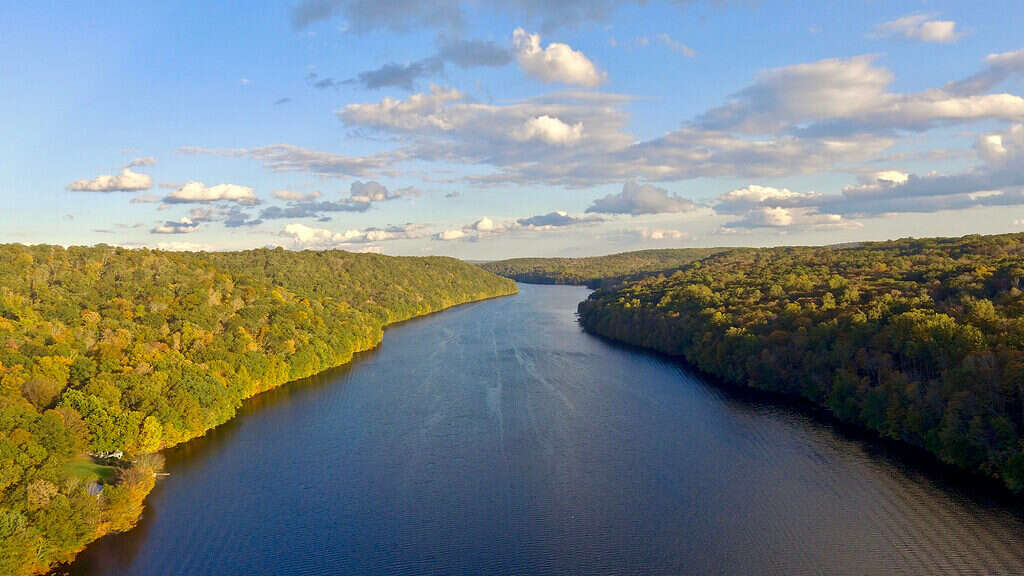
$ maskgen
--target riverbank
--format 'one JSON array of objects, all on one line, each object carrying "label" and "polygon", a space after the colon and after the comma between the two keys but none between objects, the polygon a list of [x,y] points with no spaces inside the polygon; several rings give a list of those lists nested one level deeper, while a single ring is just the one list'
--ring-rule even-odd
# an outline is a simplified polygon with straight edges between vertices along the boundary
[{"label": "riverbank", "polygon": [[[146,499],[156,486],[156,473],[160,471],[155,469],[146,474],[138,477],[146,479],[132,484],[129,498],[125,503],[124,510],[117,523],[106,523],[86,545],[72,552],[68,559],[45,572],[52,576],[58,576],[66,572],[66,565],[73,562],[75,556],[95,541],[106,536],[134,529],[144,512]],[[279,388],[319,375],[349,364],[356,356],[369,352],[378,347],[383,340],[383,331],[380,338],[368,346],[352,351],[346,360],[335,365],[326,367],[317,372],[267,387],[243,399],[246,404],[259,396],[273,391]],[[442,312],[465,305],[508,296],[518,293],[518,289],[513,285],[514,289],[506,293],[459,302],[443,308],[394,320],[383,326],[385,330],[413,320]],[[163,446],[160,452],[180,447],[192,441],[205,437],[208,433],[233,420],[229,419],[206,430],[202,433],[168,446]]]},{"label": "riverbank", "polygon": [[131,250],[107,246],[79,247],[0,245],[0,575],[32,574],[67,559],[99,535],[133,524],[153,474],[119,466],[114,478],[103,478],[99,468],[76,465],[87,454],[116,454],[128,461],[198,437],[234,417],[243,399],[349,361],[356,352],[376,346],[386,325],[480,299],[514,293],[516,284],[458,260],[440,257],[394,257],[338,251],[302,252],[266,249],[232,253],[196,253]]},{"label": "riverbank", "polygon": [[903,467],[923,475],[950,492],[965,497],[978,504],[1007,510],[1019,519],[1024,520],[1024,495],[1010,490],[999,478],[986,475],[945,462],[923,447],[881,435],[875,430],[840,419],[828,408],[802,397],[729,382],[692,364],[684,357],[602,334],[588,329],[580,322],[584,332],[612,346],[633,352],[652,355],[678,365],[683,370],[739,402],[777,407],[811,419],[814,423],[826,427],[844,438],[861,444],[867,451],[898,463]]},{"label": "riverbank", "polygon": [[1018,253],[1024,249],[1024,235],[895,241],[848,247],[751,249],[719,254],[665,276],[652,277],[595,292],[577,308],[587,331],[682,358],[721,381],[804,399],[832,413],[837,419],[927,451],[943,462],[1003,482],[1012,492],[1024,492],[1024,390],[1021,386],[1024,328],[1018,314],[1024,299]]}]

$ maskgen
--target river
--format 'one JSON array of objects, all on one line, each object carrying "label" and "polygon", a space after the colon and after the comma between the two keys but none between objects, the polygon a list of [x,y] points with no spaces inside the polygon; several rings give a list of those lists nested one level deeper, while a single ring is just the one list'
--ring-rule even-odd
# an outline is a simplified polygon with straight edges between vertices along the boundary
[{"label": "river", "polygon": [[589,293],[581,287],[523,285],[516,296],[468,305],[389,328],[379,349],[358,356],[352,364],[270,392],[248,401],[237,418],[203,438],[167,452],[167,477],[158,482],[137,529],[98,540],[64,571],[74,575],[391,574],[584,574],[1024,574],[1024,521],[1003,503],[982,499],[935,467],[917,464],[790,407],[724,392],[667,358],[611,344],[584,333],[575,321],[576,304]]}]

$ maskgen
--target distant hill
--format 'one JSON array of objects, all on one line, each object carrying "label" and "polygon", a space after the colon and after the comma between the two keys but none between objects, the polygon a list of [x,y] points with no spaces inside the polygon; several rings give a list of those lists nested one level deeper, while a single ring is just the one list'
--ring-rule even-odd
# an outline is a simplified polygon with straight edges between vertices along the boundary
[{"label": "distant hill", "polygon": [[490,272],[525,283],[586,285],[592,288],[619,282],[640,275],[670,271],[704,258],[728,250],[728,248],[685,248],[681,249],[655,249],[621,253],[602,256],[574,258],[520,258],[484,263],[479,266]]}]

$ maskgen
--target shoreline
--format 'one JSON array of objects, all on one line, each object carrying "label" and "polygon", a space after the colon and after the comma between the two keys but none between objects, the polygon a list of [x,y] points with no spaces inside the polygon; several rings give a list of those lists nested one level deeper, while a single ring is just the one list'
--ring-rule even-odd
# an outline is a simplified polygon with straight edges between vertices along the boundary
[{"label": "shoreline", "polygon": [[788,409],[828,427],[845,438],[858,442],[924,475],[936,484],[981,504],[998,506],[1024,520],[1024,494],[1013,493],[999,478],[988,476],[976,471],[959,467],[943,461],[936,455],[924,448],[896,438],[886,437],[871,429],[841,420],[827,408],[801,397],[744,385],[731,384],[712,374],[703,371],[689,363],[682,355],[675,355],[615,338],[589,329],[578,319],[581,330],[611,345],[664,358],[676,364],[708,385],[726,393],[730,398],[745,402],[758,402]]},{"label": "shoreline", "polygon": [[[383,341],[385,331],[389,328],[464,306],[517,295],[519,291],[517,285],[514,291],[456,303],[439,309],[393,321],[381,326],[381,337],[369,347],[352,351],[347,360],[338,364],[326,367],[314,373],[274,385],[242,399],[231,418],[203,431],[203,433],[164,447],[154,453],[164,456],[167,451],[183,449],[193,442],[207,437],[210,432],[216,431],[237,420],[244,407],[264,395],[293,384],[299,383],[337,369],[352,365],[359,355],[368,353],[378,348]],[[154,481],[143,494],[138,504],[138,513],[131,521],[130,526],[125,529],[101,531],[82,548],[75,551],[70,559],[52,566],[46,571],[37,573],[47,576],[59,576],[66,573],[68,567],[74,563],[80,553],[103,538],[132,531],[137,527],[145,511],[146,500],[156,487],[156,476]]]}]

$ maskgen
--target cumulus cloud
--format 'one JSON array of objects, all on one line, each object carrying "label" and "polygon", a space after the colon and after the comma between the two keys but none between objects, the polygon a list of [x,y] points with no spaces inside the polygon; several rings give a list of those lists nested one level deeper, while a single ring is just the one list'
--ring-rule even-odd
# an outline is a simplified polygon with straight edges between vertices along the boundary
[{"label": "cumulus cloud", "polygon": [[158,225],[151,230],[151,233],[158,234],[182,234],[195,232],[199,230],[200,224],[187,217],[183,217],[177,221],[167,221],[162,224]]},{"label": "cumulus cloud", "polygon": [[498,228],[494,221],[485,216],[475,222],[470,226],[473,230],[477,231],[488,232],[494,231]]},{"label": "cumulus cloud", "polygon": [[726,223],[724,228],[805,228],[810,227],[819,228],[858,227],[858,223],[847,221],[840,214],[820,213],[810,208],[763,207],[748,211],[741,218]]},{"label": "cumulus cloud", "polygon": [[743,188],[733,190],[720,196],[714,210],[721,213],[736,214],[748,212],[753,210],[762,212],[771,207],[777,207],[783,204],[790,204],[797,201],[805,201],[820,196],[815,193],[798,193],[785,188],[777,188],[753,184]]},{"label": "cumulus cloud", "polygon": [[734,130],[750,134],[778,133],[788,131],[804,134],[833,136],[854,133],[891,133],[896,130],[921,131],[938,126],[985,120],[1016,120],[1024,116],[1024,98],[1011,94],[987,94],[979,91],[991,87],[991,82],[1017,72],[1024,66],[1015,52],[1001,57],[989,58],[985,72],[942,88],[907,94],[892,93],[887,90],[894,77],[890,71],[874,64],[873,56],[859,56],[847,59],[830,59],[773,69],[759,74],[753,83],[739,92],[725,105],[710,110],[698,118],[697,124],[705,129]]},{"label": "cumulus cloud", "polygon": [[466,237],[467,233],[460,229],[449,229],[438,233],[435,235],[435,239],[443,241],[447,241],[456,240]]},{"label": "cumulus cloud", "polygon": [[529,34],[520,28],[514,31],[513,40],[519,65],[525,73],[546,83],[557,83],[578,85],[588,87],[596,87],[605,81],[607,75],[598,69],[582,52],[572,49],[569,45],[561,43],[550,43],[546,48],[542,48],[540,34]]},{"label": "cumulus cloud", "polygon": [[692,201],[676,196],[670,195],[667,190],[648,184],[640,184],[636,182],[626,182],[620,193],[607,195],[594,201],[585,211],[589,213],[626,214],[634,215],[685,212],[694,210],[696,206]]},{"label": "cumulus cloud", "polygon": [[101,175],[92,179],[79,179],[68,185],[68,189],[74,191],[105,192],[126,191],[126,192],[147,190],[152,187],[152,178],[146,174],[137,173],[126,167],[117,175]]},{"label": "cumulus cloud", "polygon": [[362,229],[350,229],[339,233],[328,229],[312,227],[299,223],[291,223],[284,226],[280,235],[289,238],[295,248],[331,248],[417,237],[421,235],[422,228],[416,225],[392,226],[384,228],[373,227]]},{"label": "cumulus cloud", "polygon": [[208,187],[201,182],[195,181],[190,181],[172,192],[163,199],[164,203],[170,204],[183,203],[207,203],[224,201],[247,205],[259,204],[259,200],[255,195],[250,187],[231,184],[220,184]]},{"label": "cumulus cloud", "polygon": [[[452,88],[433,86],[426,92],[345,106],[337,113],[345,127],[359,132],[374,131],[399,143],[392,150],[366,157],[350,157],[283,145],[233,150],[185,149],[192,152],[254,158],[275,171],[300,171],[315,175],[369,178],[398,174],[397,164],[404,162],[460,164],[494,169],[473,171],[462,179],[474,184],[535,184],[586,187],[635,178],[655,182],[719,177],[761,179],[840,170],[857,174],[884,159],[882,155],[909,132],[922,132],[938,127],[987,121],[1020,122],[1024,100],[1016,95],[986,92],[1024,69],[1023,51],[989,55],[978,73],[936,88],[905,94],[892,92],[893,74],[869,56],[825,60],[767,70],[721,105],[661,136],[641,141],[628,131],[627,96],[594,92],[565,92],[500,103],[481,103]],[[999,155],[997,140],[978,146],[978,154]]]},{"label": "cumulus cloud", "polygon": [[429,93],[412,94],[406,99],[385,98],[376,103],[350,104],[337,113],[347,127],[368,128],[409,139],[401,154],[407,159],[493,165],[501,172],[469,176],[475,183],[542,183],[581,187],[638,177],[663,181],[726,175],[760,177],[809,172],[831,167],[838,162],[851,162],[873,157],[891,145],[891,138],[865,135],[834,137],[784,136],[748,140],[731,133],[688,126],[651,140],[639,142],[625,130],[626,116],[618,108],[630,98],[612,94],[586,93],[561,93],[500,105],[474,103],[458,90],[433,85]]},{"label": "cumulus cloud", "polygon": [[876,26],[876,34],[883,37],[898,36],[907,39],[930,43],[953,43],[960,37],[956,29],[956,23],[953,21],[935,20],[936,14],[915,13]]},{"label": "cumulus cloud", "polygon": [[910,174],[899,170],[884,170],[860,177],[858,183],[846,187],[838,194],[801,193],[764,186],[753,185],[721,195],[714,207],[716,212],[742,216],[726,226],[735,227],[850,226],[853,219],[903,213],[927,213],[948,210],[959,210],[983,206],[1007,206],[1024,205],[1024,125],[1014,124],[1004,131],[980,135],[975,146],[981,163],[965,171],[949,173]]},{"label": "cumulus cloud", "polygon": [[542,115],[527,120],[513,132],[514,137],[522,141],[536,140],[553,145],[570,145],[579,141],[583,135],[583,123],[579,122],[570,125],[557,118],[546,115]]}]

